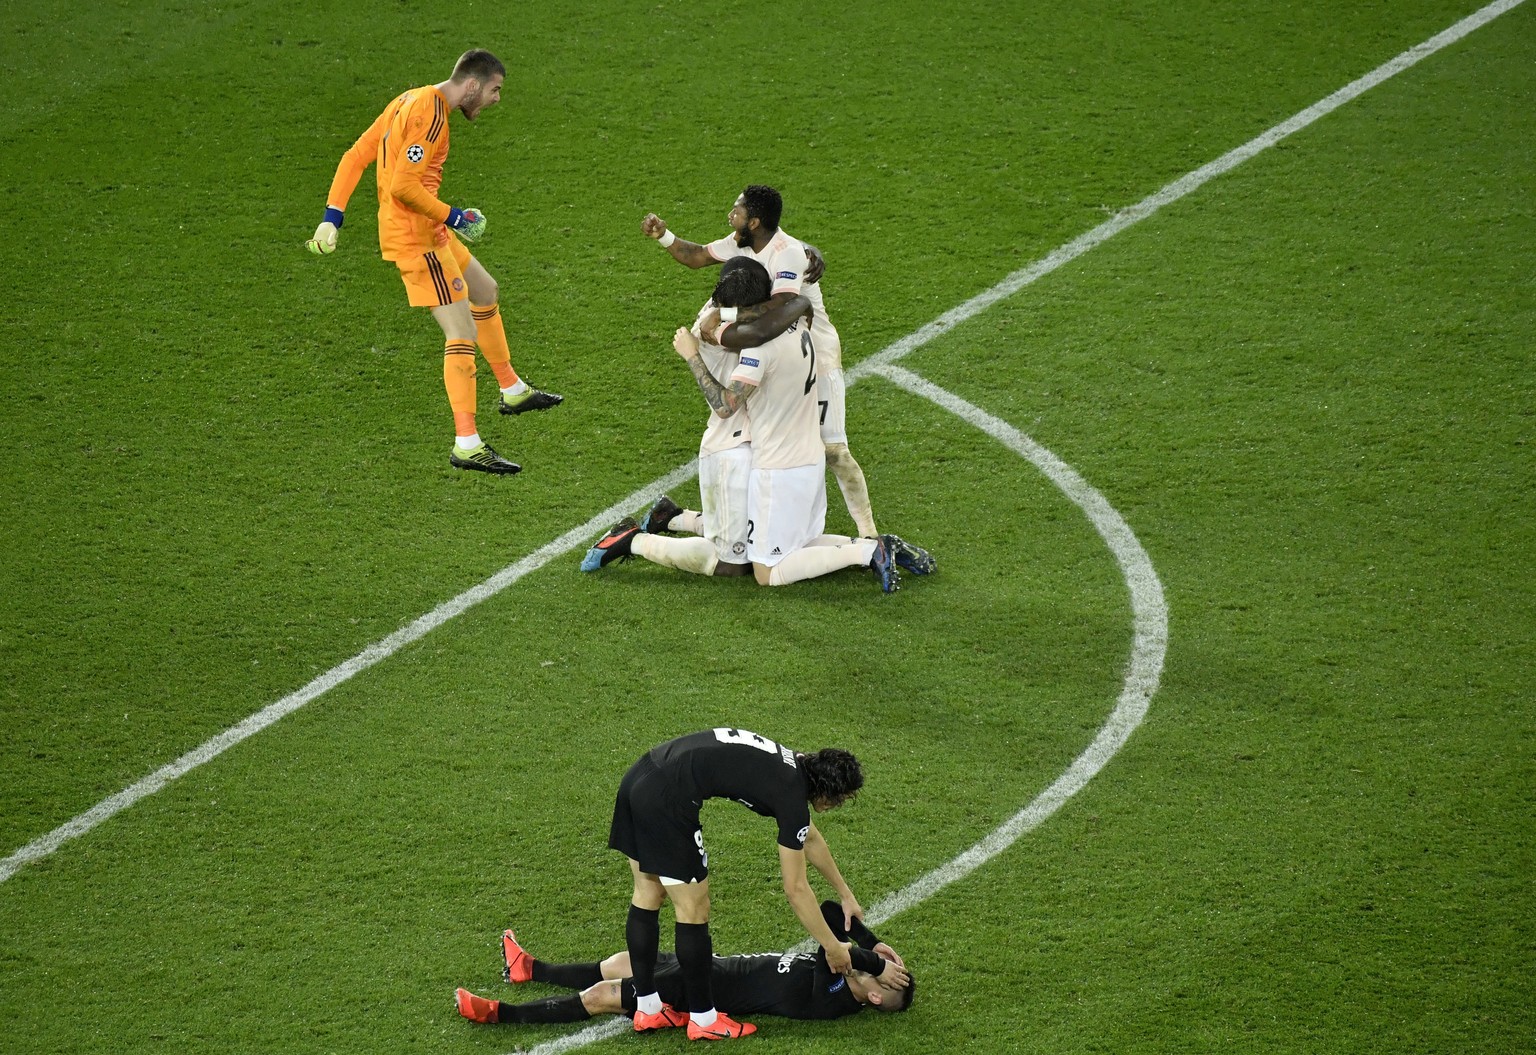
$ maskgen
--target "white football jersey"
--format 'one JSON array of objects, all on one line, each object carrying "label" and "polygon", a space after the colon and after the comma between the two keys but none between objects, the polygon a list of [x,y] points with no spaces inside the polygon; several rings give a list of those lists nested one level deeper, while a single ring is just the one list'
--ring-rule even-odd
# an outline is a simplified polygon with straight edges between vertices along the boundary
[{"label": "white football jersey", "polygon": [[808,262],[803,244],[779,228],[760,253],[737,245],[734,233],[708,244],[706,248],[714,258],[722,262],[738,256],[748,256],[762,264],[769,273],[773,296],[785,291],[806,295],[814,310],[811,334],[823,359],[822,368],[829,371],[840,370],[840,341],[827,315],[819,282],[805,284],[804,275]]},{"label": "white football jersey", "polygon": [[[727,450],[751,441],[750,417],[747,406],[744,402],[733,414],[723,417],[711,411],[706,429],[701,440],[699,453],[701,457]],[[700,355],[703,362],[715,379],[728,386],[730,378],[738,365],[739,356],[736,350],[724,348],[700,339]],[[700,332],[699,324],[713,306],[713,301],[708,301],[700,311],[692,330],[696,337]]]},{"label": "white football jersey", "polygon": [[817,364],[814,340],[801,319],[776,338],[754,348],[742,349],[738,365],[729,380],[752,384],[746,402],[751,421],[754,468],[790,468],[818,463],[825,455],[820,433],[817,394]]}]

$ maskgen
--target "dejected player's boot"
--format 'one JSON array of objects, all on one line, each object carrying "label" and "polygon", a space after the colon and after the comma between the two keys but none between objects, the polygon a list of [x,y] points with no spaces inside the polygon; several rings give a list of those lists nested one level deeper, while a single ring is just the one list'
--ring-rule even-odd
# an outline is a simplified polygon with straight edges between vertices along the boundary
[{"label": "dejected player's boot", "polygon": [[463,988],[457,988],[456,993],[456,1006],[460,1015],[474,1022],[485,1024],[493,1024],[499,1021],[500,1001],[480,997]]},{"label": "dejected player's boot", "polygon": [[532,967],[533,959],[518,943],[512,929],[506,929],[503,934],[502,941],[505,961],[504,976],[508,982],[515,984],[525,983],[532,979]]},{"label": "dejected player's boot", "polygon": [[708,1026],[701,1026],[689,1019],[688,1028],[688,1036],[690,1040],[704,1040],[708,1041],[736,1039],[748,1036],[756,1031],[755,1024],[736,1022],[725,1015],[717,1012],[715,1022]]},{"label": "dejected player's boot", "polygon": [[654,1014],[647,1014],[637,1010],[633,1018],[633,1027],[636,1032],[645,1032],[668,1028],[680,1027],[688,1024],[689,1018],[686,1013],[678,1011],[663,1002],[660,1011]]}]

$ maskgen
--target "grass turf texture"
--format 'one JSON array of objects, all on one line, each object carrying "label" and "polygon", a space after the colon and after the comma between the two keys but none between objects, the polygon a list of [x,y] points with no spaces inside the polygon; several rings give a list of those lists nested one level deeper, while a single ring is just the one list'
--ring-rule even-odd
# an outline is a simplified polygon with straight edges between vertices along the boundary
[{"label": "grass turf texture", "polygon": [[[1169,9],[1039,7],[1023,25],[976,6],[774,11],[819,31],[722,81],[712,56],[771,27],[676,6],[480,13],[422,34],[415,14],[251,2],[151,16],[128,4],[90,23],[46,10],[6,14],[5,131],[29,148],[0,162],[4,185],[37,216],[69,211],[69,227],[0,247],[13,283],[0,626],[0,836],[17,848],[539,546],[692,455],[701,403],[666,340],[709,289],[637,233],[648,208],[699,241],[716,234],[739,186],[764,178],[786,191],[786,226],[828,253],[827,298],[850,364],[1463,16],[1470,8],[1434,2],[1355,10],[1198,4]],[[1127,517],[1161,574],[1172,617],[1168,665],[1146,726],[1076,801],[997,861],[886,926],[924,987],[911,1015],[820,1026],[762,1020],[764,1050],[1296,1051],[1517,1050],[1536,1032],[1523,987],[1532,952],[1531,459],[1533,13],[1522,7],[915,354],[905,364],[1027,432],[1079,469]],[[583,577],[561,560],[0,886],[0,1018],[13,1051],[510,1051],[565,1031],[472,1028],[450,1011],[453,984],[497,992],[496,932],[510,921],[538,955],[585,959],[617,949],[628,882],[603,843],[612,784],[644,743],[708,724],[743,724],[801,747],[842,742],[870,766],[870,791],[824,828],[868,904],[970,845],[1050,782],[1091,737],[1113,700],[1129,643],[1124,586],[1083,518],[1027,465],[936,407],[872,378],[852,390],[850,422],[882,522],[937,552],[942,573],[887,599],[853,573],[779,592],[698,580],[635,563]],[[376,257],[366,180],[332,258],[303,253],[337,155],[395,91],[437,77],[466,45],[522,40],[503,105],[455,132],[445,193],[496,218],[478,253],[498,277],[518,369],[571,400],[551,414],[497,420],[483,379],[482,432],[528,472],[502,482],[452,472],[434,328]],[[773,948],[795,939],[762,826],[727,806],[709,813],[719,951]]]}]

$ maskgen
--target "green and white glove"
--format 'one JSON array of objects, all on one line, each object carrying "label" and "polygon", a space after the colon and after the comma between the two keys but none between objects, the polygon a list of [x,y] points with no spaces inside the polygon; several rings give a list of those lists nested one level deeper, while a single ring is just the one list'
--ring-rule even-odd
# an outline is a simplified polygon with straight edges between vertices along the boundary
[{"label": "green and white glove", "polygon": [[317,228],[313,237],[305,243],[307,248],[316,255],[326,255],[335,251],[338,237],[338,229],[343,224],[343,211],[327,206],[323,220]]},{"label": "green and white glove", "polygon": [[461,210],[455,207],[451,207],[449,216],[444,223],[457,234],[465,243],[474,243],[483,236],[487,221],[485,216],[481,211],[472,208]]}]

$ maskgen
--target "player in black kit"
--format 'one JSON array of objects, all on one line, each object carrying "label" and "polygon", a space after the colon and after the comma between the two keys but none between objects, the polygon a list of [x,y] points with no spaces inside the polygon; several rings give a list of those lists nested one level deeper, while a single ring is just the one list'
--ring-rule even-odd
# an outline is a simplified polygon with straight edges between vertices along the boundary
[{"label": "player in black kit", "polygon": [[[626,928],[626,943],[637,1001],[634,1029],[640,1031],[687,1025],[689,1039],[725,1040],[754,1033],[752,1024],[736,1022],[716,1010],[712,994],[712,943],[708,925],[710,900],[700,810],[705,798],[730,798],[775,821],[784,892],[802,925],[821,947],[830,972],[843,976],[853,967],[850,952],[823,917],[806,875],[808,861],[837,891],[846,927],[864,914],[809,814],[840,806],[863,786],[863,774],[853,754],[832,747],[805,755],[744,729],[719,728],[675,738],[648,751],[625,774],[617,794],[608,844],[628,857],[635,883]],[[674,903],[676,957],[688,1006],[686,1015],[661,999],[656,980],[659,939],[659,911],[664,899]]]},{"label": "player in black kit", "polygon": [[[827,1020],[853,1015],[868,1006],[887,1012],[907,1010],[915,993],[911,977],[895,952],[856,919],[848,932],[843,929],[843,906],[829,900],[821,905],[822,916],[836,935],[851,937],[858,945],[850,951],[855,967],[843,976],[831,972],[822,953],[766,953],[713,958],[711,980],[717,1009],[733,1014],[767,1014],[796,1019]],[[461,988],[456,991],[457,1008],[462,1016],[481,1023],[543,1023],[583,1021],[597,1014],[634,1014],[637,1005],[626,952],[617,953],[600,962],[555,965],[534,959],[517,942],[511,929],[502,935],[507,979],[516,984],[534,981],[583,990],[578,994],[517,1004],[481,997]],[[680,1004],[687,998],[675,956],[661,955],[655,977],[662,999]]]}]

